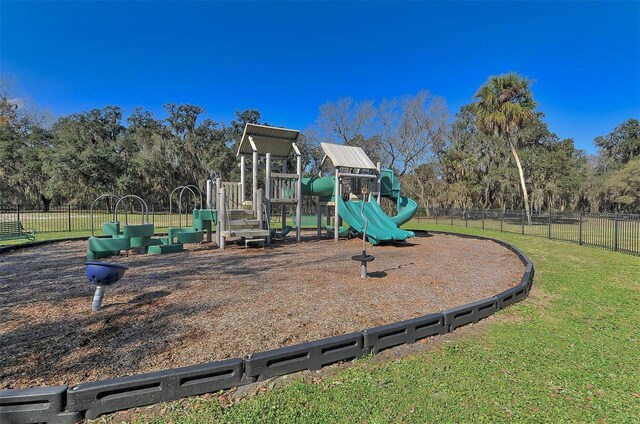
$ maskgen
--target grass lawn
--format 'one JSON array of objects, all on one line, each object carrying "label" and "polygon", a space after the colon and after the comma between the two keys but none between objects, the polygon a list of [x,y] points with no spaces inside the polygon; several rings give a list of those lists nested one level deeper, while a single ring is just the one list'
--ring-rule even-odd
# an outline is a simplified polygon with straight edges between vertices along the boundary
[{"label": "grass lawn", "polygon": [[[534,289],[528,299],[503,311],[480,324],[480,331],[466,331],[464,337],[445,336],[443,342],[431,343],[432,349],[418,350],[399,359],[379,360],[364,359],[336,372],[316,374],[313,382],[296,378],[290,383],[224,408],[218,398],[193,398],[167,404],[161,411],[140,409],[135,419],[139,422],[209,423],[214,422],[345,422],[364,423],[409,422],[592,422],[623,423],[640,422],[640,258],[541,238],[427,224],[415,229],[437,229],[496,237],[515,244],[530,256],[536,267]],[[117,421],[118,415],[106,419]]]}]

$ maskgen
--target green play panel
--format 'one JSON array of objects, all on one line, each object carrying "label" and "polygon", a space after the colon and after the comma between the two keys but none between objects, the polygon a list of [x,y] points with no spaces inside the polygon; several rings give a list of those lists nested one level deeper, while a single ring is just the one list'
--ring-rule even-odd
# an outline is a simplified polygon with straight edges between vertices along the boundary
[{"label": "green play panel", "polygon": [[181,232],[178,233],[177,238],[179,243],[202,243],[204,236],[204,231],[198,231],[191,229],[183,228]]},{"label": "green play panel", "polygon": [[183,251],[183,244],[178,243],[176,244],[166,244],[154,246],[149,246],[147,252],[149,255],[153,255],[173,253],[177,253]]},{"label": "green play panel", "polygon": [[127,250],[131,249],[131,243],[130,239],[126,238],[105,238],[89,237],[89,250],[93,252],[101,252],[112,251]]}]

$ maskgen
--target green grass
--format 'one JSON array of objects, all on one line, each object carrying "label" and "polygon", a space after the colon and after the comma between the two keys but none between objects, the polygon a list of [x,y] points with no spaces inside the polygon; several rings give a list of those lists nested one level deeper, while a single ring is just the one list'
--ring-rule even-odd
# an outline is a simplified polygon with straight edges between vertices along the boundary
[{"label": "green grass", "polygon": [[417,229],[436,229],[499,237],[523,249],[533,260],[536,268],[535,289],[528,299],[503,311],[486,321],[479,332],[473,331],[464,337],[447,337],[433,348],[396,360],[373,361],[365,358],[332,375],[324,374],[320,382],[311,383],[295,378],[292,383],[243,400],[231,407],[223,407],[217,398],[192,398],[168,404],[163,414],[141,410],[136,422],[208,423],[213,422],[311,422],[315,423],[352,422],[357,423],[422,422],[592,422],[625,423],[638,422],[640,413],[640,258],[538,238],[466,229],[461,227],[427,225]]}]

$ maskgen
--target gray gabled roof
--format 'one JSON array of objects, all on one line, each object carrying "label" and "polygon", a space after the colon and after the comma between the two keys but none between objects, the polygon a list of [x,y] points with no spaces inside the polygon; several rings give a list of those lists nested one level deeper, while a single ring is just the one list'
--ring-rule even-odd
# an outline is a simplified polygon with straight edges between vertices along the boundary
[{"label": "gray gabled roof", "polygon": [[321,143],[321,146],[326,155],[332,162],[335,168],[339,167],[372,170],[377,170],[376,166],[366,154],[361,147],[357,147],[341,145],[329,143]]},{"label": "gray gabled roof", "polygon": [[254,124],[246,124],[240,144],[238,148],[237,156],[244,155],[252,155],[254,150],[249,138],[252,139],[257,151],[260,156],[264,156],[270,152],[273,159],[279,159],[288,158],[293,148],[293,144],[298,140],[301,131]]}]

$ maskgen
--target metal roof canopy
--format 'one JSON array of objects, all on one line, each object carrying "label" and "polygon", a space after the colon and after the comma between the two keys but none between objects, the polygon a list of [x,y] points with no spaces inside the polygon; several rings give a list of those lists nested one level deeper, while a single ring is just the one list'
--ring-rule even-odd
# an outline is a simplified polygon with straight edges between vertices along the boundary
[{"label": "metal roof canopy", "polygon": [[353,168],[371,170],[377,170],[376,166],[366,154],[361,147],[348,146],[329,143],[321,143],[321,146],[326,155],[325,160],[327,156],[336,168]]},{"label": "metal roof canopy", "polygon": [[261,125],[247,123],[238,149],[237,156],[244,155],[252,155],[255,149],[260,156],[264,156],[269,152],[273,159],[287,159],[293,149],[298,149],[293,146],[300,136],[300,131]]}]

